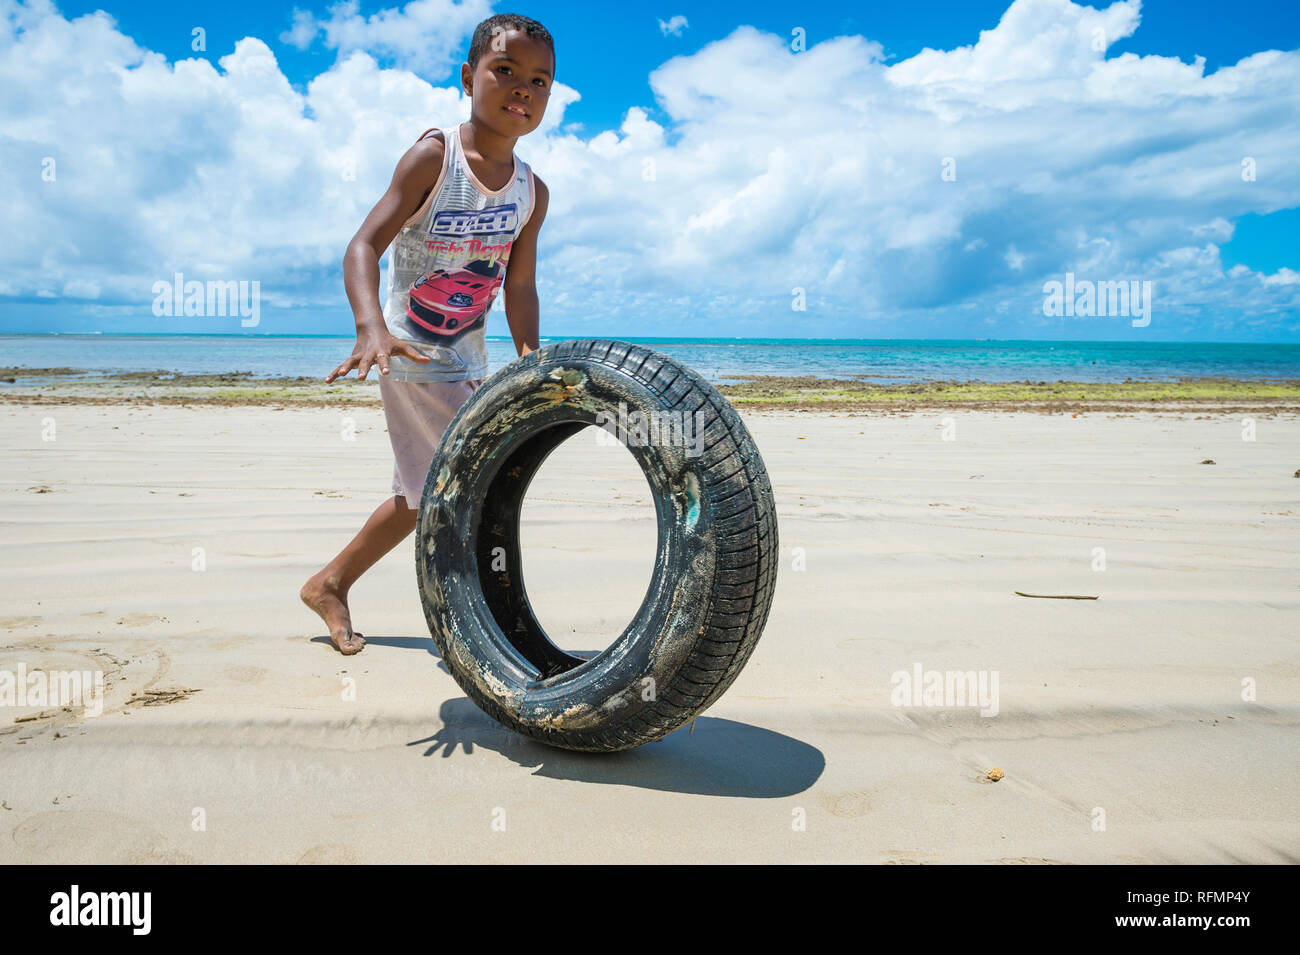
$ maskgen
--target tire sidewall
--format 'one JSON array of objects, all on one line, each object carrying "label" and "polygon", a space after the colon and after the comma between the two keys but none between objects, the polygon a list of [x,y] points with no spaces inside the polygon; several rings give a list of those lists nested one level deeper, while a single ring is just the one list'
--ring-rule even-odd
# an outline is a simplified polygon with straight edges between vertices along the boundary
[{"label": "tire sidewall", "polygon": [[618,416],[622,401],[627,415],[672,411],[665,397],[640,380],[597,359],[558,356],[546,348],[510,364],[477,390],[452,419],[435,455],[420,503],[416,541],[421,599],[432,636],[449,671],[468,695],[503,722],[558,734],[604,731],[654,704],[660,687],[668,687],[705,631],[713,600],[711,590],[716,570],[715,537],[706,489],[704,456],[667,441],[645,446],[635,439],[625,442],[647,479],[655,505],[658,531],[654,572],[645,598],[632,622],[609,647],[579,667],[544,681],[510,642],[485,601],[479,575],[478,528],[485,494],[512,453],[539,431],[566,422],[582,421],[596,426]]}]

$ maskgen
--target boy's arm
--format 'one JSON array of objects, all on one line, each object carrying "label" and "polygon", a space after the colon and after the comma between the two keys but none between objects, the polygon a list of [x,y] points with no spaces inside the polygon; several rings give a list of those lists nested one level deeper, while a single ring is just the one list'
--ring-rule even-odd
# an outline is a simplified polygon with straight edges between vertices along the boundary
[{"label": "boy's arm", "polygon": [[379,299],[379,259],[405,223],[420,208],[442,170],[444,145],[439,137],[418,140],[399,161],[388,189],[372,209],[348,246],[344,261],[345,286],[356,324],[357,342],[351,356],[325,378],[328,383],[356,368],[359,380],[365,378],[373,364],[383,374],[389,373],[389,355],[399,354],[422,363],[431,360],[412,346],[393,337],[388,333]]},{"label": "boy's arm", "polygon": [[521,357],[539,348],[539,308],[535,282],[536,258],[538,234],[548,207],[549,191],[542,180],[534,175],[536,194],[534,211],[513,243],[503,285],[507,318],[518,354]]}]

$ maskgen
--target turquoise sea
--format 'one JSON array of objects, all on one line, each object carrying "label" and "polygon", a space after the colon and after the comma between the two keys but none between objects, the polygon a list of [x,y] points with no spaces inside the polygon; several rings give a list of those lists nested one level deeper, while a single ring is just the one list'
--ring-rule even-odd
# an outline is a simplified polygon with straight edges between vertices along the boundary
[{"label": "turquoise sea", "polygon": [[[942,340],[626,338],[666,353],[715,381],[724,376],[768,375],[863,376],[882,383],[935,380],[951,381],[1122,381],[1126,379],[1171,380],[1183,377],[1219,376],[1238,379],[1300,379],[1300,344],[1220,343],[1154,343]],[[28,334],[0,336],[0,366],[33,368],[70,367],[95,375],[124,370],[197,373],[248,372],[256,377],[311,376],[322,378],[350,354],[355,338],[348,336]],[[517,357],[509,338],[488,338],[492,371]]]}]

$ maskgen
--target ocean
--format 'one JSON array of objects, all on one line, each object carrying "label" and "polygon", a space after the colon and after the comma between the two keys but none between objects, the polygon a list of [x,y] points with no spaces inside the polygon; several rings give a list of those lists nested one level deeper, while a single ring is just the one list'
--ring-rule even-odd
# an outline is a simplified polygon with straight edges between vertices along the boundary
[{"label": "ocean", "polygon": [[[674,357],[716,383],[724,376],[801,375],[835,378],[859,375],[881,383],[924,381],[1077,381],[1172,380],[1182,377],[1223,377],[1237,379],[1300,379],[1300,344],[1222,343],[1154,343],[950,340],[628,338]],[[0,366],[31,368],[71,367],[95,376],[116,371],[157,371],[192,373],[249,372],[253,377],[324,376],[352,353],[353,336],[26,334],[0,336]],[[511,339],[488,338],[491,372],[517,357]],[[562,339],[542,338],[542,345]]]}]

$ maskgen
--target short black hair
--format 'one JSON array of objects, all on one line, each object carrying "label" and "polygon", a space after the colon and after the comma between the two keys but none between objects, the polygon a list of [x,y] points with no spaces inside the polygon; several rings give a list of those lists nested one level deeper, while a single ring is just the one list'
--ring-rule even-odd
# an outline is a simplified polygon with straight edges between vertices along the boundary
[{"label": "short black hair", "polygon": [[467,59],[471,68],[476,70],[479,59],[488,50],[496,33],[513,29],[523,33],[527,36],[545,43],[552,53],[554,72],[555,53],[554,42],[551,34],[542,24],[532,19],[516,14],[495,14],[478,24],[474,32]]}]

